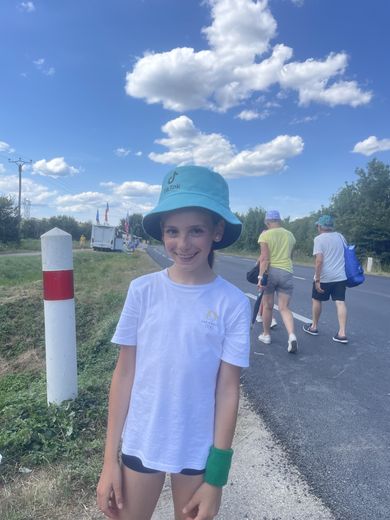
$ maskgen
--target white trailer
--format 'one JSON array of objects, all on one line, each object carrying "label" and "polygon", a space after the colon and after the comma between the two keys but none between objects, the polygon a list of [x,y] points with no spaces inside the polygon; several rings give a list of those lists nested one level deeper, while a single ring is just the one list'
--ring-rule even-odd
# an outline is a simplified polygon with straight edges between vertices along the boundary
[{"label": "white trailer", "polygon": [[92,225],[91,239],[90,246],[93,250],[108,251],[123,251],[123,239],[119,235],[116,227],[107,225]]}]

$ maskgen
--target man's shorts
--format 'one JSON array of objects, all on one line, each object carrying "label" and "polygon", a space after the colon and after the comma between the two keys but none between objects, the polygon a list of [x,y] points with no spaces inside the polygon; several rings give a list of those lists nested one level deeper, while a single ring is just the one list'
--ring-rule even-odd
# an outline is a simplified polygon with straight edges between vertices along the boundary
[{"label": "man's shorts", "polygon": [[268,281],[263,294],[273,294],[275,291],[283,293],[291,296],[293,292],[293,277],[292,273],[283,269],[275,268],[269,268]]},{"label": "man's shorts", "polygon": [[324,293],[319,293],[316,289],[313,281],[312,294],[312,298],[319,301],[328,301],[331,295],[333,301],[345,301],[346,284],[346,280],[342,281],[324,283],[321,281],[320,286],[324,291]]}]

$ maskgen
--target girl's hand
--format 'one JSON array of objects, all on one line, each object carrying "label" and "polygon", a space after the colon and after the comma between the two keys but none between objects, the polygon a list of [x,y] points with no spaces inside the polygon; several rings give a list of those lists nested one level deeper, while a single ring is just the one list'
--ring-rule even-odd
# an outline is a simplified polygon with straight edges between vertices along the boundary
[{"label": "girl's hand", "polygon": [[122,488],[122,480],[121,469],[118,462],[111,465],[104,465],[97,488],[97,503],[99,508],[108,518],[115,519],[119,518],[120,511],[123,507]]},{"label": "girl's hand", "polygon": [[222,488],[213,486],[205,482],[196,490],[196,491],[188,503],[183,510],[183,512],[186,516],[186,520],[212,520],[217,514],[220,506],[222,494]]}]

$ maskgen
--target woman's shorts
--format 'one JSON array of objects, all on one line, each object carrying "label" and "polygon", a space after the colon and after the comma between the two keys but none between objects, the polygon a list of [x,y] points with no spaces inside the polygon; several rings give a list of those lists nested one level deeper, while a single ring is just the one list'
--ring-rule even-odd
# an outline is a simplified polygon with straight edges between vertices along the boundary
[{"label": "woman's shorts", "polygon": [[280,292],[291,296],[293,292],[293,274],[287,270],[271,267],[269,271],[267,284],[264,290],[264,294],[273,294],[275,291],[279,293]]},{"label": "woman's shorts", "polygon": [[[122,453],[122,463],[128,468],[134,471],[142,473],[150,473],[148,474],[157,473],[161,473],[161,471],[148,468],[143,465],[141,460],[137,457],[128,455]],[[180,472],[180,474],[193,476],[196,475],[200,475],[205,473],[205,469],[202,470],[198,470],[186,468]]]}]

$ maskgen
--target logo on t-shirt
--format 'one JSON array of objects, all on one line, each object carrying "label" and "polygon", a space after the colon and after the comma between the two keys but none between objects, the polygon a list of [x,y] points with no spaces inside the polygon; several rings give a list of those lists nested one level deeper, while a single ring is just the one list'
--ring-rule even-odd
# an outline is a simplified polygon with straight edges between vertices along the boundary
[{"label": "logo on t-shirt", "polygon": [[214,310],[210,309],[206,312],[206,316],[202,321],[203,324],[210,330],[214,330],[218,325],[219,316],[218,315]]}]

